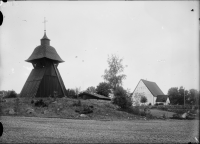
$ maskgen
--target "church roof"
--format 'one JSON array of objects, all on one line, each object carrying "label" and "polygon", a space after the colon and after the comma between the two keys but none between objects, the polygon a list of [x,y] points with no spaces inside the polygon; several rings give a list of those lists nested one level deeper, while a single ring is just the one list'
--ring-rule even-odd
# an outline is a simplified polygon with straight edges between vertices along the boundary
[{"label": "church roof", "polygon": [[143,81],[143,82],[152,94],[153,96],[157,97],[159,95],[164,95],[164,93],[162,91],[155,82],[148,81],[143,79],[140,80]]},{"label": "church roof", "polygon": [[156,101],[157,102],[166,102],[168,97],[168,95],[158,95]]},{"label": "church roof", "polygon": [[106,97],[95,93],[83,92],[78,95],[80,96],[87,95],[96,99],[108,100],[112,100],[108,97]]},{"label": "church roof", "polygon": [[34,60],[44,58],[48,58],[52,60],[54,60],[58,62],[64,62],[60,57],[56,51],[54,47],[50,46],[50,39],[48,39],[47,35],[46,37],[46,33],[45,31],[43,38],[41,40],[41,45],[36,47],[31,55],[26,61],[28,62],[32,62]]},{"label": "church roof", "polygon": [[46,33],[45,31],[43,38],[41,39],[48,39],[49,40],[47,36],[46,37]]}]

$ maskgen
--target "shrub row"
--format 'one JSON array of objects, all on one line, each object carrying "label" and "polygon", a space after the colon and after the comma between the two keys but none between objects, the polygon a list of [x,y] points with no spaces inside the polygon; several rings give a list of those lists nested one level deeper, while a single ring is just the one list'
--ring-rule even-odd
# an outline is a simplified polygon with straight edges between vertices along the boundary
[{"label": "shrub row", "polygon": [[159,109],[167,110],[168,109],[192,109],[194,106],[194,109],[198,109],[198,106],[186,105],[187,106],[179,105],[160,105],[156,106],[153,106]]},{"label": "shrub row", "polygon": [[194,108],[193,110],[193,106],[189,105],[185,106],[185,107],[181,105],[160,105],[158,106],[153,106],[150,108],[155,108],[166,111],[174,112],[180,114],[182,114],[189,111],[193,113],[196,113],[198,108],[198,106],[194,106]]},{"label": "shrub row", "polygon": [[177,113],[178,114],[182,114],[191,110],[192,109],[168,109],[168,111]]}]

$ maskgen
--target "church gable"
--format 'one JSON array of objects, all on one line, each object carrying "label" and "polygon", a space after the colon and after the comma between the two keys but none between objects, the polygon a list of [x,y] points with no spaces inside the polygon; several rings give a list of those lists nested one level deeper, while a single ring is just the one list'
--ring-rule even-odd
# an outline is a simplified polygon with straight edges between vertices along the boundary
[{"label": "church gable", "polygon": [[150,93],[150,92],[146,86],[143,82],[144,81],[140,81],[135,90],[134,93]]},{"label": "church gable", "polygon": [[138,105],[142,104],[140,102],[141,96],[145,96],[147,99],[147,103],[145,104],[150,104],[148,103],[154,104],[155,102],[154,97],[148,88],[143,82],[144,81],[140,80],[133,93],[132,100],[133,98],[133,105]]}]

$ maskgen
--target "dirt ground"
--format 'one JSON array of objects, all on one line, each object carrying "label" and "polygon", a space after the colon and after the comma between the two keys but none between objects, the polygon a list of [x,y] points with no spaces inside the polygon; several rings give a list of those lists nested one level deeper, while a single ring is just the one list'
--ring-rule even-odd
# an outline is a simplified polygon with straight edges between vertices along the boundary
[{"label": "dirt ground", "polygon": [[196,142],[195,137],[199,139],[198,137],[199,127],[199,120],[145,120],[113,121],[82,120],[51,118],[25,117],[20,117],[2,116],[0,121],[4,124],[4,133],[2,137],[0,137],[0,143],[62,143],[125,143],[181,143]]}]

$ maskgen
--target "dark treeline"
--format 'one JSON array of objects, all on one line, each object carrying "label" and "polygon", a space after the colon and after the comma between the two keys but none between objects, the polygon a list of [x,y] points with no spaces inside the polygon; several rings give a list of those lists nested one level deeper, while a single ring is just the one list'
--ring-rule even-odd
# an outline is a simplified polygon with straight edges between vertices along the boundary
[{"label": "dark treeline", "polygon": [[170,104],[175,105],[184,105],[184,97],[185,99],[185,104],[188,105],[199,105],[199,97],[200,93],[199,91],[195,89],[185,90],[182,85],[180,88],[176,87],[173,87],[168,90],[169,100],[170,100]]}]

